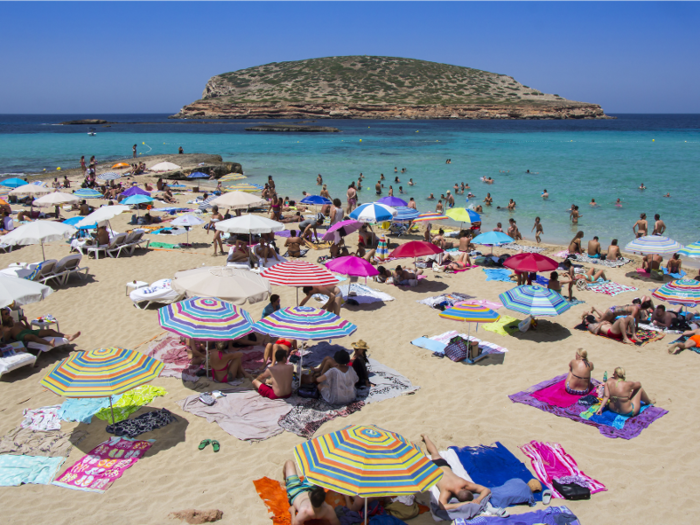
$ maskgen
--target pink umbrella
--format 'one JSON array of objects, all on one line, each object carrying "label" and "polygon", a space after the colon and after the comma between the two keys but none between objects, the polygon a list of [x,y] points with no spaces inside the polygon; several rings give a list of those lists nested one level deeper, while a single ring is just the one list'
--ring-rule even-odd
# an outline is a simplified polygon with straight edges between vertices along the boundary
[{"label": "pink umbrella", "polygon": [[340,238],[343,237],[360,229],[363,223],[355,220],[346,220],[337,223],[328,228],[322,239],[326,241],[330,241],[335,243],[339,242]]},{"label": "pink umbrella", "polygon": [[503,264],[503,266],[521,272],[536,272],[553,271],[557,269],[558,263],[551,258],[535,253],[521,253],[508,258]]},{"label": "pink umbrella", "polygon": [[379,275],[378,270],[370,263],[364,259],[353,255],[350,255],[330,260],[326,263],[326,267],[332,271],[343,275],[367,277]]},{"label": "pink umbrella", "polygon": [[443,250],[434,244],[424,241],[411,241],[401,245],[389,254],[389,258],[407,258],[411,257],[415,258],[419,256],[441,254]]}]

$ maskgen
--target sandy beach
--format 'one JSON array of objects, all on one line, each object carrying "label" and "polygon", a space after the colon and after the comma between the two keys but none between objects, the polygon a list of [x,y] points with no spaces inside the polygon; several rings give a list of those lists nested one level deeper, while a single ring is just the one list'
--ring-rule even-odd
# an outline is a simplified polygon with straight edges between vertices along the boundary
[{"label": "sandy beach", "polygon": [[[561,444],[584,472],[608,487],[587,501],[552,500],[552,504],[567,505],[584,524],[640,523],[692,523],[700,505],[693,496],[694,481],[700,480],[700,459],[693,451],[700,420],[693,407],[698,395],[694,392],[700,356],[688,350],[671,357],[666,350],[673,334],[638,348],[573,329],[586,309],[628,304],[635,297],[649,294],[658,282],[638,277],[639,258],[619,268],[604,269],[613,282],[639,288],[613,297],[589,291],[575,291],[576,298],[585,302],[557,317],[540,320],[537,330],[505,336],[480,329],[473,335],[509,349],[502,364],[468,366],[433,357],[430,352],[411,345],[413,339],[454,330],[467,333],[467,326],[438,317],[438,312],[416,301],[448,291],[464,293],[479,299],[498,301],[499,294],[513,287],[512,283],[488,281],[481,267],[457,274],[426,272],[427,278],[412,288],[374,283],[370,286],[393,296],[396,301],[343,308],[340,316],[358,325],[357,333],[338,342],[349,348],[350,343],[361,339],[368,343],[371,357],[403,374],[420,389],[415,393],[368,405],[347,417],[324,423],[317,435],[355,424],[374,424],[399,433],[416,442],[427,432],[439,447],[488,445],[499,441],[530,468],[530,460],[517,448],[533,440]],[[118,524],[179,524],[167,515],[187,508],[223,510],[222,524],[270,525],[269,514],[252,483],[263,476],[281,480],[282,466],[302,438],[288,431],[261,442],[242,442],[216,425],[181,409],[176,403],[191,394],[224,387],[202,378],[195,385],[162,376],[151,383],[168,391],[134,415],[165,406],[179,421],[142,436],[156,440],[146,455],[101,495],[48,485],[26,485],[0,488],[6,523],[87,525],[96,521]],[[173,276],[176,271],[225,263],[225,256],[212,256],[211,235],[198,226],[190,231],[189,239],[196,247],[177,250],[151,249],[120,258],[83,259],[81,266],[89,266],[87,280],[73,279],[43,301],[24,307],[28,319],[48,314],[56,316],[64,333],[83,332],[75,342],[75,351],[114,346],[145,351],[149,342],[162,334],[156,308],[137,310],[125,293],[125,284],[135,280],[150,282]],[[632,440],[606,438],[597,429],[509,400],[508,396],[565,372],[577,348],[585,348],[596,369],[592,376],[600,380],[619,366],[626,368],[628,380],[640,381],[657,405],[669,412]],[[68,351],[58,350],[40,357],[37,368],[24,367],[1,378],[0,436],[20,425],[23,410],[63,403],[63,399],[40,386],[39,382]],[[95,418],[90,425],[62,422],[62,432],[80,429],[89,433],[72,451],[60,473],[112,435],[105,433],[106,422]],[[0,269],[14,262],[41,261],[41,247],[33,244],[0,255]],[[67,243],[46,244],[46,258],[60,259],[70,253]],[[273,286],[285,306],[295,305],[295,289]],[[110,221],[115,232],[128,231],[129,212]],[[204,438],[219,440],[221,452],[197,449]],[[429,512],[407,522],[413,525],[427,525],[434,522]],[[267,302],[243,306],[257,320]],[[183,242],[185,237],[147,236],[154,242]],[[304,259],[312,262],[329,251],[310,251]],[[549,257],[565,247],[543,244]],[[194,196],[188,192],[176,196],[181,205]],[[501,308],[499,313],[522,319],[524,315]],[[508,509],[513,514],[531,510],[521,506]],[[357,234],[352,234],[347,245],[357,246]],[[400,237],[399,243],[419,237]]]}]

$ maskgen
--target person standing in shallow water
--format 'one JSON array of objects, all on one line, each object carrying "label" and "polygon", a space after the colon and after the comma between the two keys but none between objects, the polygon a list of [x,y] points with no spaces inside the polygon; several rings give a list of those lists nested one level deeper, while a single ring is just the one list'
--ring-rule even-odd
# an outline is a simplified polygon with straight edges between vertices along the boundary
[{"label": "person standing in shallow water", "polygon": [[133,158],[137,158],[137,146],[135,143],[132,148],[133,154]]}]

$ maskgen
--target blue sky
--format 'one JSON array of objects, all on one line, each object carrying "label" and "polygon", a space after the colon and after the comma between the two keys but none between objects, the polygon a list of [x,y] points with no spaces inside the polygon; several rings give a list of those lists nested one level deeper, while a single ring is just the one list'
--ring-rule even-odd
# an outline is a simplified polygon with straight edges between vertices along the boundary
[{"label": "blue sky", "polygon": [[0,67],[0,113],[171,113],[199,98],[207,80],[213,75],[266,63],[338,55],[375,55],[408,57],[472,67],[507,74],[526,85],[571,99],[599,103],[608,113],[700,113],[700,39],[697,34],[700,17],[700,3],[686,2],[603,3],[459,2],[435,3],[412,2],[304,3],[288,2],[228,3],[176,2],[128,3],[79,2],[75,3],[1,2]]}]

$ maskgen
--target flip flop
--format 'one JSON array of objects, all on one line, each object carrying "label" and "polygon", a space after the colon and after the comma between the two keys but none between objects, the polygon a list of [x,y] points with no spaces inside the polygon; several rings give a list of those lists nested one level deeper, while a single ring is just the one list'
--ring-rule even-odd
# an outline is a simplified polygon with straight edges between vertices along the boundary
[{"label": "flip flop", "polygon": [[542,501],[544,505],[549,505],[550,502],[552,497],[552,491],[548,489],[542,492]]},{"label": "flip flop", "polygon": [[211,442],[213,450],[215,453],[219,452],[220,448],[220,445],[218,441],[214,440],[211,441]]},{"label": "flip flop", "polygon": [[208,439],[205,439],[200,442],[199,447],[198,445],[199,450],[202,450],[208,446],[212,441]]}]

